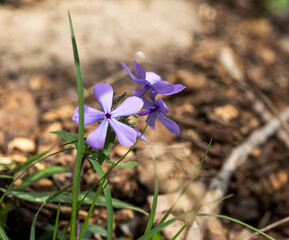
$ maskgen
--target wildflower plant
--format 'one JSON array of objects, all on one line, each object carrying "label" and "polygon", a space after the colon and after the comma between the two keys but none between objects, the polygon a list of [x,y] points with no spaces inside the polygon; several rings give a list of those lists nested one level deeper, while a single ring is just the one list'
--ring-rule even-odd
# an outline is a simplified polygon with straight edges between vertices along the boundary
[{"label": "wildflower plant", "polygon": [[[122,61],[121,65],[135,83],[142,86],[134,89],[132,96],[125,99],[126,94],[115,97],[112,86],[107,83],[96,83],[93,88],[93,95],[100,105],[102,109],[97,109],[84,105],[83,88],[80,65],[72,23],[69,15],[71,35],[75,64],[78,98],[78,106],[75,110],[72,119],[78,126],[78,134],[67,133],[62,131],[53,132],[66,141],[64,150],[49,154],[53,147],[47,151],[28,158],[27,161],[15,167],[9,176],[0,175],[0,178],[7,178],[11,180],[11,184],[6,189],[0,188],[3,193],[0,199],[0,206],[7,194],[23,200],[42,204],[34,217],[31,227],[30,240],[35,240],[35,236],[37,217],[44,206],[50,202],[59,203],[55,223],[51,235],[52,239],[66,239],[66,234],[69,228],[69,240],[85,239],[88,233],[97,233],[109,240],[113,240],[113,208],[127,208],[149,215],[145,231],[139,240],[154,239],[162,239],[160,231],[177,220],[184,220],[184,224],[174,237],[175,240],[183,230],[194,221],[196,216],[210,216],[228,219],[234,221],[255,231],[270,239],[274,239],[261,231],[237,220],[220,215],[211,215],[198,212],[201,206],[195,208],[174,218],[167,220],[175,205],[169,209],[157,225],[153,226],[158,197],[158,180],[155,159],[151,151],[155,175],[155,184],[153,202],[150,214],[142,209],[112,198],[107,178],[112,170],[116,167],[130,168],[136,166],[137,162],[130,162],[122,163],[122,161],[141,139],[150,152],[150,150],[146,144],[147,140],[144,136],[147,126],[155,130],[155,123],[158,118],[169,132],[180,135],[180,128],[175,122],[164,115],[170,111],[161,97],[157,99],[157,95],[172,95],[180,92],[186,88],[181,84],[172,84],[162,80],[160,76],[153,72],[146,72],[138,62],[134,61],[133,66],[135,76]],[[78,149],[74,169],[73,184],[69,184],[58,191],[45,193],[27,192],[21,190],[42,178],[48,177],[57,172],[67,172],[67,169],[53,167],[45,169],[25,178],[21,186],[15,192],[11,190],[15,182],[24,175],[36,164],[50,157],[73,149]],[[89,161],[92,168],[100,179],[88,190],[80,193],[80,184],[81,170],[85,161]],[[88,224],[95,205],[107,207],[107,229]],[[71,218],[62,232],[58,228],[61,204],[72,204]],[[117,162],[111,161],[110,152],[117,138],[120,144],[130,147],[127,151]],[[195,179],[202,165],[210,147],[211,141],[195,173],[184,187],[177,201],[179,201],[191,182]],[[85,221],[80,223],[78,217],[78,210],[83,204],[90,205]],[[146,127],[138,131],[136,122],[128,117],[146,117]],[[84,139],[84,127],[91,124],[98,124],[95,129]],[[3,240],[8,240],[5,230],[5,225],[0,221],[0,235]],[[108,170],[104,172],[102,166],[103,162],[111,164]],[[189,215],[191,220],[186,220]],[[99,195],[103,191],[104,196]],[[226,198],[215,200],[220,201]],[[65,146],[72,145],[72,147]]]}]

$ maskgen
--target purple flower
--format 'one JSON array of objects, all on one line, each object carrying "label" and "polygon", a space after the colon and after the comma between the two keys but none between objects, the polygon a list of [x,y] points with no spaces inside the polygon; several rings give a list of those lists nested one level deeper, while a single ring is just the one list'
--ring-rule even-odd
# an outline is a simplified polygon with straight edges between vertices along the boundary
[{"label": "purple flower", "polygon": [[145,99],[142,100],[144,100],[144,104],[143,108],[146,109],[146,110],[139,113],[138,115],[143,116],[148,115],[146,121],[150,127],[154,130],[155,130],[155,123],[157,116],[163,124],[170,132],[178,135],[180,134],[180,130],[177,124],[163,115],[164,114],[168,113],[169,111],[167,107],[162,99],[158,99],[156,102],[153,98],[152,100],[151,98],[152,102]]},{"label": "purple flower", "polygon": [[[98,127],[91,133],[87,137],[86,142],[87,140],[88,145],[96,149],[102,149],[104,145],[106,137],[108,125],[113,129],[120,143],[125,146],[132,146],[135,142],[138,134],[134,129],[116,120],[116,118],[120,117],[127,116],[134,114],[140,110],[143,106],[143,102],[140,98],[136,97],[130,97],[123,101],[117,108],[112,111],[111,110],[113,99],[113,89],[109,84],[105,83],[99,83],[94,86],[93,91],[95,97],[100,104],[103,110],[103,112],[96,109],[84,106],[84,126],[89,125],[97,122],[102,120]],[[77,107],[72,117],[73,121],[79,126],[79,108]]]},{"label": "purple flower", "polygon": [[138,62],[134,61],[133,66],[135,72],[137,77],[134,76],[123,62],[121,62],[121,66],[125,69],[132,79],[134,81],[138,84],[142,85],[144,89],[138,88],[134,90],[134,95],[138,97],[142,97],[150,88],[152,93],[156,95],[156,94],[171,95],[177,93],[181,91],[186,87],[181,84],[178,84],[174,85],[162,80],[160,76],[153,72],[146,72],[143,68]]}]

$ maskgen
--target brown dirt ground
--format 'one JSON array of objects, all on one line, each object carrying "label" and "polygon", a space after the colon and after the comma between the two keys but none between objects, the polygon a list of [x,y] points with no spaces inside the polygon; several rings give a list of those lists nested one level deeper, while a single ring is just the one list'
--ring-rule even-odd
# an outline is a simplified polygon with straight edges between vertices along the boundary
[{"label": "brown dirt ground", "polygon": [[[211,179],[217,174],[226,158],[234,148],[246,140],[251,133],[265,124],[262,114],[253,107],[255,102],[259,101],[267,106],[267,111],[272,112],[265,102],[264,97],[280,112],[284,111],[289,103],[289,76],[288,63],[289,57],[287,17],[279,17],[266,12],[259,1],[237,1],[223,1],[195,1],[197,20],[203,28],[194,33],[193,43],[185,50],[174,54],[164,61],[143,61],[144,68],[157,72],[166,80],[175,83],[182,83],[187,86],[186,90],[175,96],[165,97],[171,111],[168,115],[181,126],[181,134],[178,138],[170,134],[158,123],[156,132],[148,130],[147,137],[158,162],[161,195],[166,199],[180,189],[184,182],[188,180],[196,168],[206,149],[209,140],[213,138],[213,144],[199,175],[183,203],[191,207],[199,204]],[[73,68],[60,66],[52,67],[13,69],[13,71],[1,71],[0,101],[0,158],[2,165],[6,162],[19,163],[32,154],[42,152],[59,140],[48,132],[60,130],[76,133],[78,129],[71,120],[71,116],[77,104],[75,81]],[[289,216],[289,161],[288,146],[275,135],[254,150],[245,163],[235,173],[231,179],[227,193],[235,195],[221,204],[221,213],[243,221],[255,227],[261,228]],[[142,145],[138,144],[135,150],[128,156],[128,160],[136,160],[140,162],[139,167],[132,169],[118,169],[113,172],[109,179],[113,196],[119,199],[147,209],[153,189],[152,160]],[[90,88],[94,78],[99,81],[114,76],[106,80],[113,83],[114,88],[120,93],[124,90],[128,92],[134,88],[129,78],[121,76],[119,59],[106,58],[91,61],[85,68],[84,74],[89,79],[84,86]],[[29,227],[38,206],[33,204],[8,198],[11,203],[11,210],[7,223],[11,239],[24,239],[24,234],[29,234]],[[124,210],[115,210],[115,238],[130,235],[135,239],[143,229],[144,217],[139,214]],[[71,174],[63,174],[38,182],[26,190],[33,191],[53,191],[66,185],[73,180]],[[49,159],[31,169],[30,173],[50,165],[61,165],[73,170],[75,154],[75,150]],[[222,220],[223,239],[243,239],[238,235],[245,229],[236,224]],[[53,223],[56,210],[53,204],[45,208],[39,217],[38,225],[39,229],[49,223]],[[288,222],[266,232],[276,239],[289,239]],[[88,171],[82,180],[82,188],[87,190],[97,179],[89,169],[89,164],[83,167]],[[105,227],[106,221],[105,209],[96,208],[91,221]],[[126,149],[116,144],[112,153],[112,159],[118,159]],[[20,137],[31,140],[22,151],[13,140]],[[26,3],[18,1],[17,8],[29,9],[37,4],[33,2]],[[204,233],[204,239],[217,239],[210,229]],[[69,215],[64,209],[60,226],[64,227]],[[96,103],[93,98],[86,96],[86,104],[91,106]],[[86,133],[90,132],[92,127],[86,127]],[[7,186],[6,182],[1,182],[1,186]],[[89,209],[83,208],[83,215]],[[163,234],[169,239],[169,232]],[[143,120],[138,126],[144,126]],[[264,239],[259,236],[253,239]],[[165,201],[161,207],[166,207]],[[57,145],[54,150],[60,149]]]}]

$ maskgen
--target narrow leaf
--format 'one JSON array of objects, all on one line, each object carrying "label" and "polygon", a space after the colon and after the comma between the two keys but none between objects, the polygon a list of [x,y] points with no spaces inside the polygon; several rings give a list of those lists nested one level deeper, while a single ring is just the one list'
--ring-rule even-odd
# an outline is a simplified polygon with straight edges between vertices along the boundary
[{"label": "narrow leaf", "polygon": [[[49,197],[52,194],[58,192],[30,192],[12,191],[8,191],[8,193],[17,198],[27,201],[41,203],[46,202]],[[112,204],[114,208],[121,208],[121,209],[125,208],[140,212],[148,216],[147,212],[142,209],[121,201],[117,199],[112,198]],[[65,192],[60,195],[53,198],[50,202],[72,203],[72,194],[69,192]],[[95,192],[91,192],[87,193],[88,192],[83,192],[78,195],[80,199],[84,197],[87,194],[87,195],[85,199],[83,200],[83,204],[86,204],[91,205],[91,204],[96,193]],[[97,206],[106,206],[105,196],[100,195],[97,200],[96,203]],[[5,192],[6,192],[6,189],[0,188],[0,191]]]},{"label": "narrow leaf", "polygon": [[157,205],[158,195],[158,181],[157,170],[156,161],[154,156],[151,150],[146,143],[144,143],[147,148],[149,151],[151,155],[153,162],[154,168],[155,182],[154,195],[153,200],[152,207],[147,224],[145,231],[145,233],[146,233],[151,230],[153,223],[155,215]]},{"label": "narrow leaf", "polygon": [[24,162],[17,166],[12,170],[13,175],[14,174],[21,170],[35,161],[46,155],[48,153],[55,147],[53,145],[51,148],[46,151],[35,155],[30,157]]},{"label": "narrow leaf", "polygon": [[[108,240],[112,240],[113,230],[113,206],[112,201],[111,194],[107,180],[105,180],[105,184],[103,188],[106,203],[107,211],[107,230],[108,234],[107,238]],[[104,177],[104,173],[98,161],[93,161],[93,163],[92,164],[96,171],[99,177],[100,178]],[[88,157],[88,160],[90,160],[90,157]]]},{"label": "narrow leaf", "polygon": [[0,224],[0,235],[2,240],[9,240],[9,239],[6,234],[2,226]]},{"label": "narrow leaf", "polygon": [[54,227],[53,238],[51,239],[56,240],[56,238],[58,227],[59,218],[60,212],[61,203],[59,201],[59,203],[56,216],[55,225]]},{"label": "narrow leaf", "polygon": [[77,47],[71,17],[69,12],[68,12],[72,44],[74,56],[74,62],[76,75],[77,87],[78,100],[79,110],[79,123],[78,136],[77,155],[75,165],[74,173],[73,194],[71,221],[70,240],[74,240],[76,231],[77,221],[78,196],[78,188],[80,176],[81,165],[82,153],[84,141],[83,142],[84,132],[84,106],[83,89],[83,85],[81,73],[80,64]]},{"label": "narrow leaf", "polygon": [[71,172],[71,171],[66,169],[66,168],[59,166],[51,166],[44,169],[38,171],[30,175],[23,180],[22,184],[18,186],[17,190],[22,190],[27,187],[41,179],[49,177],[55,174]]}]

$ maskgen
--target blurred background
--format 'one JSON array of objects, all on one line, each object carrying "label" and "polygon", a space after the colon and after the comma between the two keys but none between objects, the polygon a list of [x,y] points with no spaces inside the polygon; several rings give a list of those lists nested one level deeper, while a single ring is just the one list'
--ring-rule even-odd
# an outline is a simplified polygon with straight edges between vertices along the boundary
[{"label": "blurred background", "polygon": [[[118,95],[126,91],[129,96],[136,86],[122,69],[119,62],[124,61],[132,71],[133,59],[140,62],[146,70],[155,72],[168,82],[185,84],[187,89],[176,95],[163,98],[170,110],[167,116],[177,122],[181,129],[180,137],[171,134],[158,122],[155,131],[148,130],[146,136],[157,160],[160,183],[160,199],[156,218],[161,219],[164,210],[170,207],[184,185],[191,177],[201,160],[211,138],[213,143],[198,177],[192,184],[176,209],[174,215],[201,205],[211,189],[211,184],[234,149],[248,141],[250,136],[280,114],[288,110],[289,64],[289,0],[112,0],[106,1],[80,0],[0,0],[0,172],[7,166],[20,163],[33,154],[45,151],[59,140],[51,131],[77,132],[77,127],[70,119],[77,105],[77,93],[67,11],[71,13],[80,57],[84,86],[88,89],[100,81],[111,83]],[[242,164],[236,163],[231,177],[224,184],[226,193],[235,195],[217,205],[218,212],[240,220],[260,229],[283,219],[285,223],[278,224],[267,232],[277,239],[289,239],[289,228],[285,218],[289,216],[289,187],[288,183],[289,165],[289,129],[285,120],[278,131],[274,130],[270,136],[260,135],[262,140],[248,152]],[[153,195],[153,165],[150,155],[142,145],[138,144],[135,150],[127,156],[127,160],[138,160],[140,165],[133,169],[118,169],[111,174],[109,180],[114,197],[148,210]],[[223,220],[209,222],[201,223],[195,222],[178,239],[245,239],[253,232],[237,224]],[[1,215],[7,226],[7,233],[11,239],[28,239],[31,222],[39,206],[33,203],[18,201],[9,196],[9,212]],[[115,239],[136,239],[145,229],[145,217],[129,210],[115,210]],[[29,191],[54,191],[72,182],[72,174],[67,173],[40,180],[25,190]],[[72,151],[41,162],[31,169],[31,173],[52,165],[59,165],[73,170],[76,152]],[[57,207],[52,204],[42,211],[37,224],[38,239],[43,239],[43,229],[54,222]],[[106,210],[98,207],[94,212],[91,222],[106,227]],[[180,221],[163,231],[163,239],[171,239],[184,223]],[[97,180],[91,170],[83,178],[82,187],[84,191]],[[117,161],[128,149],[117,144],[113,148],[112,159]],[[70,209],[62,209],[61,229],[67,222]],[[93,107],[96,103],[95,99],[86,95],[85,104]],[[146,122],[139,120],[138,129],[143,128]],[[96,126],[87,126],[86,134],[90,132]],[[94,234],[90,239],[102,239],[100,235]],[[7,183],[1,180],[1,187],[5,187]],[[250,239],[264,239],[256,236]],[[84,208],[84,216],[88,209]]]}]

